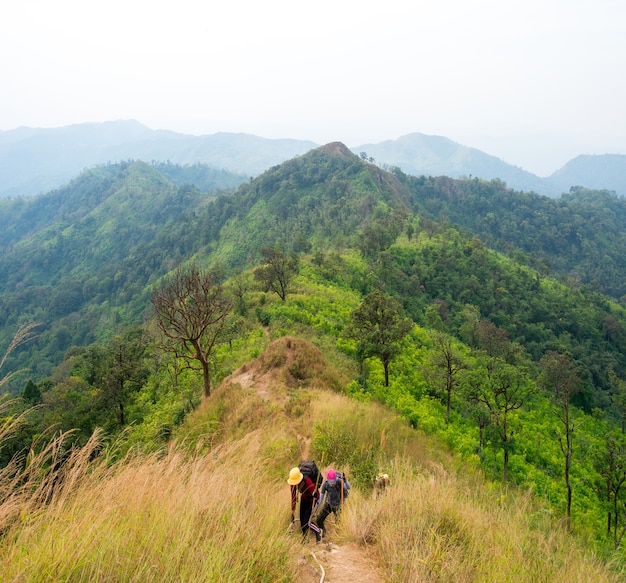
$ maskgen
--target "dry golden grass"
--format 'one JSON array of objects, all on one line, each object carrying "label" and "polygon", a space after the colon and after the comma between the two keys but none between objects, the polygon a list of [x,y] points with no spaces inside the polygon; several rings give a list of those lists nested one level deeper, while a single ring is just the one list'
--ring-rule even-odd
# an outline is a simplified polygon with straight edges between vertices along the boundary
[{"label": "dry golden grass", "polygon": [[[326,466],[336,464],[331,451],[341,452],[342,440],[356,445],[353,453],[384,464],[393,484],[383,496],[374,498],[370,484],[360,478],[353,488],[340,521],[328,520],[334,543],[358,545],[388,582],[610,582],[622,580],[574,538],[556,526],[529,493],[505,492],[471,470],[458,471],[449,455],[423,435],[412,430],[379,405],[357,403],[333,391],[320,388],[277,388],[278,399],[271,398],[271,385],[255,386],[253,379],[247,387],[235,382],[224,383],[191,417],[176,443],[158,454],[130,456],[112,465],[104,455],[89,461],[100,445],[99,437],[59,469],[58,480],[46,475],[44,458],[33,462],[19,484],[0,478],[0,491],[15,493],[0,500],[0,516],[8,516],[0,543],[2,582],[253,582],[303,581],[304,570],[300,562],[305,550],[298,535],[289,534],[289,489],[285,481],[287,473],[307,450]],[[261,367],[253,363],[245,368],[246,378],[267,379]],[[311,386],[322,385],[311,378]]]},{"label": "dry golden grass", "polygon": [[191,581],[290,581],[297,568],[297,539],[285,536],[288,512],[288,492],[284,485],[270,482],[265,475],[253,434],[250,439],[225,445],[208,455],[192,456],[176,448],[160,455],[142,456],[84,474],[83,478],[48,503],[21,515],[20,522],[7,531],[0,546],[0,562],[4,565],[2,581]]},{"label": "dry golden grass", "polygon": [[379,498],[357,492],[346,507],[341,526],[341,537],[367,546],[376,554],[388,581],[451,582],[616,582],[624,579],[612,572],[562,529],[552,524],[548,515],[535,505],[530,494],[507,494],[476,476],[454,474],[436,463],[430,467],[414,467],[405,459],[399,459],[389,469],[393,485]]},{"label": "dry golden grass", "polygon": [[[528,492],[519,492],[485,480],[478,470],[466,467],[459,468],[451,455],[426,436],[410,429],[382,407],[375,404],[360,404],[336,394],[327,393],[313,404],[313,418],[323,421],[319,427],[334,436],[334,440],[316,436],[314,444],[325,443],[330,451],[349,436],[366,457],[372,451],[378,452],[377,463],[387,464],[376,469],[389,473],[393,483],[383,496],[376,498],[372,487],[353,488],[340,522],[336,525],[338,540],[360,544],[374,556],[387,582],[411,582],[615,582],[624,580],[625,573],[613,572],[578,540],[566,532],[548,510]],[[326,458],[325,466],[337,467],[332,455]],[[342,467],[350,473],[351,467]]]}]

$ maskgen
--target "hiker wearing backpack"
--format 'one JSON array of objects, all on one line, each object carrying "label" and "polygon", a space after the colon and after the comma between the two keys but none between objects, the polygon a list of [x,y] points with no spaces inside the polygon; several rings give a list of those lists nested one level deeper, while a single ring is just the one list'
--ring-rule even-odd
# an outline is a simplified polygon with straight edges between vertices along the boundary
[{"label": "hiker wearing backpack", "polygon": [[322,486],[321,493],[321,509],[316,521],[320,531],[320,538],[323,536],[325,519],[332,511],[337,519],[342,509],[343,504],[348,495],[351,486],[344,473],[338,472],[331,468],[327,470],[326,480]]},{"label": "hiker wearing backpack", "polygon": [[300,510],[299,517],[303,539],[306,540],[310,528],[315,534],[317,543],[322,539],[317,525],[311,521],[314,503],[318,500],[320,495],[318,487],[319,474],[315,475],[317,468],[308,472],[308,467],[302,463],[298,467],[291,468],[287,482],[291,488],[291,520],[293,524],[295,519],[294,515],[298,497],[300,493]]},{"label": "hiker wearing backpack", "polygon": [[376,478],[374,485],[375,494],[377,498],[384,493],[389,486],[391,486],[391,482],[388,474],[384,473],[379,473]]}]

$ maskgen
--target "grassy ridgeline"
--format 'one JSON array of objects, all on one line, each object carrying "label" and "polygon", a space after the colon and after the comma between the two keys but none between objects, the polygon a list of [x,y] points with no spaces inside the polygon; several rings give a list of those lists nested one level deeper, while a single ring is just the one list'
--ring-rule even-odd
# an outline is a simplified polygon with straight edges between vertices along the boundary
[{"label": "grassy ridgeline", "polygon": [[[288,470],[306,450],[325,467],[332,465],[347,470],[354,484],[341,521],[328,520],[333,542],[359,544],[379,568],[385,581],[411,582],[560,581],[617,581],[621,578],[598,560],[572,535],[568,535],[528,493],[508,492],[482,479],[478,472],[457,467],[449,454],[376,404],[358,402],[310,383],[307,388],[280,387],[275,374],[262,391],[236,383],[224,384],[191,417],[175,443],[159,454],[139,454],[111,464],[104,455],[90,462],[91,452],[100,447],[96,439],[54,475],[40,471],[50,460],[31,460],[31,471],[16,481],[2,474],[0,508],[4,532],[0,541],[2,582],[96,581],[257,582],[303,581],[301,558],[305,553],[299,537],[289,533],[289,491],[285,481]],[[369,473],[384,465],[394,483],[383,497],[373,497]],[[261,379],[262,369],[247,368],[247,377]]]}]

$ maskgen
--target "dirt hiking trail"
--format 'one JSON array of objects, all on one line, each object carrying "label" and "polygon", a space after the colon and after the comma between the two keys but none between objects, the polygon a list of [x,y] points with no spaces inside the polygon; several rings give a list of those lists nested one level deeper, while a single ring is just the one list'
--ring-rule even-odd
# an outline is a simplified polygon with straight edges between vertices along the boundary
[{"label": "dirt hiking trail", "polygon": [[365,552],[356,545],[349,543],[341,545],[337,545],[330,543],[322,543],[311,550],[309,558],[303,554],[301,561],[301,583],[336,583],[348,581],[356,583],[379,583],[384,580],[377,572],[376,568],[369,560]]},{"label": "dirt hiking trail", "polygon": [[[334,515],[326,520],[327,531],[321,543],[315,543],[312,535],[302,546],[302,551],[299,561],[299,583],[337,583],[341,582],[380,583],[384,581],[375,563],[368,555],[365,549],[353,543],[334,544],[333,540],[334,536]],[[300,339],[282,338],[271,344],[283,343],[280,350],[284,350],[284,359],[279,367],[265,367],[257,360],[236,371],[228,378],[227,382],[238,384],[243,388],[255,390],[261,398],[283,405],[290,399],[284,381],[284,373],[297,357],[296,352],[305,345],[311,347],[310,343]],[[310,438],[298,434],[303,460],[308,456]],[[299,531],[295,531],[296,536],[300,536]]]}]

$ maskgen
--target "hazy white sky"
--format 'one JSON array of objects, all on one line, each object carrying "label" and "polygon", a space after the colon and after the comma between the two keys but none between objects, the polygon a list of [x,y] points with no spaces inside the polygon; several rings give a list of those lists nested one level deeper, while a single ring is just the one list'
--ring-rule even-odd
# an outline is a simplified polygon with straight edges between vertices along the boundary
[{"label": "hazy white sky", "polygon": [[45,127],[133,118],[152,128],[206,135],[221,131],[313,140],[319,144],[339,140],[351,146],[397,138],[412,132],[441,135],[485,151],[539,174],[549,174],[578,153],[626,153],[626,0],[387,0],[381,3],[350,0],[289,1],[285,0],[167,0],[6,0],[0,8],[0,131],[22,126]]}]

